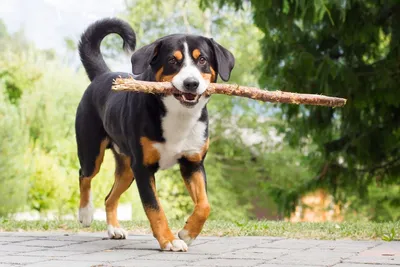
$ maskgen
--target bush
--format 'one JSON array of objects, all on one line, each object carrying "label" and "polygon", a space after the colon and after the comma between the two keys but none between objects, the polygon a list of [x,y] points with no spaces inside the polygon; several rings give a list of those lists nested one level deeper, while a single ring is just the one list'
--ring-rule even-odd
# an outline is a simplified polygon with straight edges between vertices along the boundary
[{"label": "bush", "polygon": [[0,84],[0,185],[0,217],[4,216],[21,209],[25,205],[26,200],[28,173],[28,169],[26,166],[24,157],[28,142],[28,132],[26,129],[26,122],[24,117],[20,112],[17,107],[10,103],[5,94],[5,89]]}]

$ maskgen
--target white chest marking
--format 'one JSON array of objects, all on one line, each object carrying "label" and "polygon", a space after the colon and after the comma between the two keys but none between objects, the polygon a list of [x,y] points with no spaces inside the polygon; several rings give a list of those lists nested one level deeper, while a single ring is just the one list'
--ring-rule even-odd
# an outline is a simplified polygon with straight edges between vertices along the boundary
[{"label": "white chest marking", "polygon": [[162,124],[163,136],[166,142],[153,145],[158,151],[160,155],[159,165],[160,169],[167,169],[176,164],[178,159],[185,155],[192,155],[201,152],[206,140],[205,136],[206,126],[205,122],[200,122],[199,119],[201,115],[201,112],[208,100],[202,96],[199,100],[199,102],[194,108],[188,108],[184,106],[172,96],[167,96],[163,100],[167,110],[166,116],[162,120]]}]

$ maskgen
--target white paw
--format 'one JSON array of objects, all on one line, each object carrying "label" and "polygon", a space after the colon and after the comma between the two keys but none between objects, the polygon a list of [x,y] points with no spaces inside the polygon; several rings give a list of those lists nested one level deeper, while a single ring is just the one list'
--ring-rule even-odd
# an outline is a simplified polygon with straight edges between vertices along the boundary
[{"label": "white paw", "polygon": [[122,228],[114,227],[112,225],[108,225],[107,229],[108,231],[108,235],[110,239],[126,239],[128,235],[127,231]]},{"label": "white paw", "polygon": [[196,238],[191,238],[189,235],[188,231],[184,229],[180,230],[182,231],[179,231],[178,235],[180,239],[184,241],[189,247],[191,244],[195,239]]},{"label": "white paw", "polygon": [[188,251],[188,247],[186,243],[182,240],[176,239],[171,242],[168,242],[166,246],[163,250],[172,251],[184,251],[184,252]]},{"label": "white paw", "polygon": [[93,216],[94,210],[92,203],[89,202],[87,206],[83,208],[79,208],[79,220],[81,224],[85,227],[89,227],[90,225],[93,220]]}]

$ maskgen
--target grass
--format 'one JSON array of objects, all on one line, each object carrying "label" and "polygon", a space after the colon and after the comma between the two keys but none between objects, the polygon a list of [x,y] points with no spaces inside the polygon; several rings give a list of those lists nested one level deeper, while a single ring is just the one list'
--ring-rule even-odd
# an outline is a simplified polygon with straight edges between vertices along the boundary
[{"label": "grass", "polygon": [[[376,222],[353,222],[335,223],[331,222],[317,223],[295,223],[276,221],[228,221],[208,220],[200,235],[207,236],[275,236],[291,238],[330,239],[379,240],[383,240],[387,241],[400,240],[400,222],[374,223]],[[106,231],[106,224],[102,221],[94,221],[90,228],[83,228],[75,221],[70,220],[34,221],[19,221],[4,219],[0,219],[0,232],[11,231],[44,231],[93,232]],[[120,223],[125,229],[134,234],[150,234],[150,227],[148,221],[124,221]],[[169,225],[174,232],[178,231],[183,225],[185,221],[170,220]]]}]

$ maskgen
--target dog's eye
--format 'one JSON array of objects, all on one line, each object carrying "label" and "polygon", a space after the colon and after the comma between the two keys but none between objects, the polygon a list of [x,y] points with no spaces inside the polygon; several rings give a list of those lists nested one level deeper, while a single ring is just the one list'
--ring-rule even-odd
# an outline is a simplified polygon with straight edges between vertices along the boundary
[{"label": "dog's eye", "polygon": [[198,61],[199,64],[201,65],[205,65],[207,62],[206,58],[202,56],[201,56]]},{"label": "dog's eye", "polygon": [[171,57],[168,61],[169,64],[174,65],[178,63],[177,59],[174,57],[172,59]]}]

